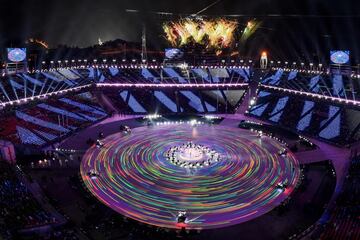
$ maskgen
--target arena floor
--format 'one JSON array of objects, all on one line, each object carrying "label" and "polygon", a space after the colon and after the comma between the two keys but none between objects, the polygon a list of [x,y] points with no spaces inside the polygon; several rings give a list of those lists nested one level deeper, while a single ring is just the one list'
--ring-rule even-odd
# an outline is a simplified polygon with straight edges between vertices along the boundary
[{"label": "arena floor", "polygon": [[[208,229],[229,226],[248,221],[268,212],[277,206],[292,193],[300,175],[299,162],[290,152],[285,156],[281,156],[277,153],[284,147],[280,142],[265,136],[260,138],[253,132],[241,129],[215,125],[211,126],[201,125],[194,127],[187,124],[157,126],[141,127],[133,129],[131,134],[117,133],[109,136],[103,140],[104,145],[100,148],[92,147],[86,152],[83,158],[80,169],[83,180],[90,191],[103,203],[123,215],[141,222],[166,228]],[[185,168],[174,164],[167,159],[165,155],[170,148],[191,142],[210,148],[220,154],[221,160],[210,165],[196,168]],[[185,223],[178,223],[177,216],[179,211],[186,211],[187,217]],[[282,190],[277,187],[278,184],[287,184],[286,190]],[[96,172],[98,176],[92,179],[88,173],[92,171]]]}]

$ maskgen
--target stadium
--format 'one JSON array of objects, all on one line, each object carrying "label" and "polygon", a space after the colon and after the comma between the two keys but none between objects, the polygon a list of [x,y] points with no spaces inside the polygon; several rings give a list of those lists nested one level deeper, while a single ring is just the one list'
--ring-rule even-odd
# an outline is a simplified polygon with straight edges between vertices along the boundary
[{"label": "stadium", "polygon": [[322,239],[360,239],[360,101],[360,67],[359,33],[355,31],[360,26],[359,3],[350,1],[293,1],[276,0],[273,4],[263,0],[254,3],[226,0],[173,3],[158,0],[151,4],[138,0],[118,2],[110,0],[89,5],[83,1],[36,1],[30,2],[5,2],[0,27],[0,239],[286,239],[291,240]]}]

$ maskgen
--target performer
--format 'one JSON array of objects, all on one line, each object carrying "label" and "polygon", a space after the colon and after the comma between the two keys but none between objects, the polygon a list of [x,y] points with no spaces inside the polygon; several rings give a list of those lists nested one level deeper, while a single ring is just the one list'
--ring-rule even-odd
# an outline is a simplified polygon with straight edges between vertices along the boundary
[{"label": "performer", "polygon": [[177,222],[180,223],[185,223],[185,222],[187,218],[186,211],[179,211],[177,217]]}]

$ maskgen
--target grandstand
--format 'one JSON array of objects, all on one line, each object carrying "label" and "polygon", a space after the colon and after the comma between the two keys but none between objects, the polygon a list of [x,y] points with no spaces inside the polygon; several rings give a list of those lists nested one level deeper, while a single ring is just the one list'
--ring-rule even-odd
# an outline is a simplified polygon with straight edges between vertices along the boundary
[{"label": "grandstand", "polygon": [[[51,164],[62,167],[64,163],[69,164],[69,153],[76,152],[76,144],[66,144],[66,148],[60,144],[75,135],[77,141],[84,131],[88,134],[80,138],[88,144],[98,137],[96,132],[109,131],[101,127],[103,121],[114,119],[130,119],[155,113],[178,119],[199,115],[208,115],[231,116],[236,119],[250,119],[262,121],[295,134],[299,134],[337,146],[349,146],[358,142],[360,134],[360,121],[357,117],[359,110],[357,104],[352,104],[346,101],[357,101],[357,77],[333,75],[323,72],[270,68],[266,71],[258,69],[254,66],[204,66],[184,68],[173,67],[125,65],[105,67],[107,66],[96,66],[65,68],[39,71],[1,77],[2,108],[1,125],[0,133],[1,139],[9,141],[22,148],[54,151],[55,160]],[[290,233],[302,236],[308,227],[312,227],[311,235],[326,239],[330,236],[345,234],[349,236],[357,236],[358,232],[354,230],[349,233],[345,229],[356,226],[356,219],[343,221],[343,216],[357,210],[349,210],[348,205],[338,205],[333,209],[329,209],[331,218],[314,228],[313,222],[303,227],[303,233],[291,230],[288,235],[292,237]],[[292,145],[291,149],[295,151],[309,151],[306,145],[308,140],[296,142],[290,138],[286,142]],[[32,162],[30,166],[37,168],[49,167],[49,162]],[[48,213],[42,213],[47,225],[57,224],[56,220],[50,220]],[[346,199],[345,190],[338,199]],[[351,186],[347,179],[343,186]],[[9,235],[20,231],[13,229]],[[280,134],[273,129],[271,134]],[[93,126],[97,126],[94,130],[88,131]],[[19,229],[27,229],[26,224]],[[336,226],[335,230],[330,225]]]},{"label": "grandstand", "polygon": [[[214,240],[223,239],[352,240],[360,239],[360,80],[358,34],[353,31],[358,28],[357,13],[338,5],[332,0],[325,3],[302,2],[301,6],[296,3],[250,3],[220,0],[203,6],[200,2],[151,3],[151,10],[143,1],[92,3],[91,8],[81,3],[51,2],[40,0],[41,4],[4,4],[3,16],[12,19],[24,11],[28,17],[17,19],[25,24],[22,28],[16,28],[17,22],[0,21],[0,144],[0,239],[164,239]],[[349,34],[338,38],[340,30]],[[133,41],[118,39],[114,36],[122,36]],[[358,9],[355,1],[349,8]]]},{"label": "grandstand", "polygon": [[[10,140],[18,144],[26,144],[42,146],[52,143],[80,129],[106,118],[109,113],[136,114],[150,114],[154,112],[166,114],[189,113],[233,113],[236,107],[240,104],[247,87],[247,83],[250,77],[248,68],[195,68],[188,71],[192,76],[184,76],[179,69],[167,68],[161,71],[153,68],[115,68],[111,67],[98,69],[91,68],[79,69],[60,69],[52,71],[37,72],[32,74],[19,74],[15,76],[3,77],[1,86],[3,111],[6,112],[0,121],[8,128],[1,129],[0,133],[3,139]],[[203,84],[208,90],[192,89],[196,84]],[[170,88],[174,84],[185,84],[179,89],[168,89],[167,84]],[[149,83],[154,84],[149,88],[143,89]],[[124,89],[121,84],[130,84]],[[152,98],[152,102],[145,101]],[[229,84],[229,86],[220,84]]]},{"label": "grandstand", "polygon": [[[357,116],[359,113],[359,108],[357,104],[357,92],[355,88],[350,89],[349,86],[356,86],[357,82],[357,78],[353,78],[346,76],[337,77],[335,81],[331,81],[331,77],[325,74],[313,73],[303,73],[295,71],[286,72],[282,69],[270,70],[261,80],[261,84],[256,97],[256,102],[248,110],[249,114],[258,118],[263,119],[304,134],[309,134],[330,142],[343,145],[351,144],[359,140],[359,120]],[[301,94],[292,93],[291,90],[294,90]],[[276,85],[276,89],[271,87]],[[307,95],[307,93],[313,94],[315,95]]]}]

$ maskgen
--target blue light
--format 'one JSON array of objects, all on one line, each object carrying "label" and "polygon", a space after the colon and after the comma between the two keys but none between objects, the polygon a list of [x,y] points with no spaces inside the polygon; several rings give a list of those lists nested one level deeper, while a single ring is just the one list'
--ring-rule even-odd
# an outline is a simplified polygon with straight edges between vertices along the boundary
[{"label": "blue light", "polygon": [[8,51],[8,59],[12,62],[21,62],[25,60],[26,56],[26,50],[25,48],[19,49],[21,48],[9,48]]},{"label": "blue light", "polygon": [[349,57],[350,52],[348,51],[331,51],[330,54],[330,58],[332,63],[335,64],[345,64],[349,63],[350,58]]}]

